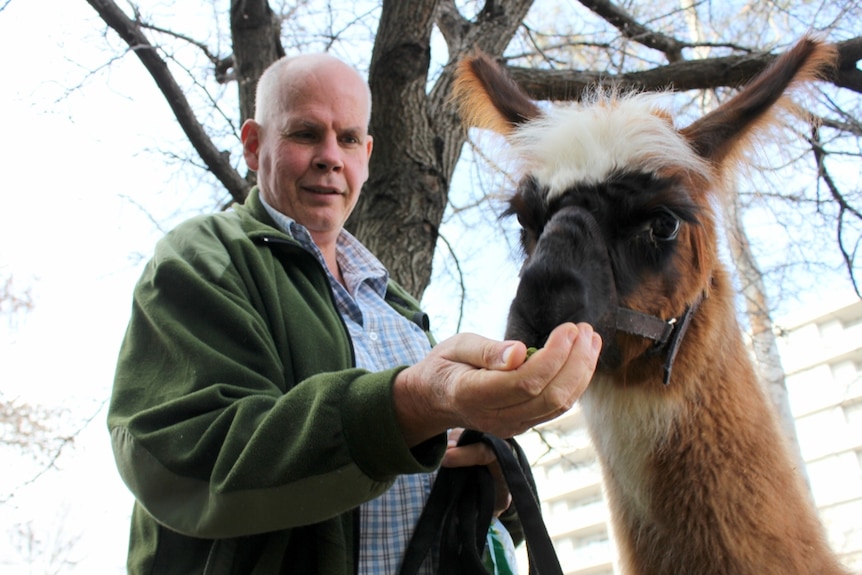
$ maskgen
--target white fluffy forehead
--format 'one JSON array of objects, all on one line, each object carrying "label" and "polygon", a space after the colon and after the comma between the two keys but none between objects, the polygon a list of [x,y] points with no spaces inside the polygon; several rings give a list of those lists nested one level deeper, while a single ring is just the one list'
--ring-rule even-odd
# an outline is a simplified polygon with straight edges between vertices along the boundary
[{"label": "white fluffy forehead", "polygon": [[524,170],[535,178],[539,184],[548,188],[548,197],[552,197],[577,184],[595,184],[605,180],[613,171],[624,170],[659,173],[675,166],[687,171],[705,172],[706,164],[693,150],[672,124],[660,103],[662,98],[656,94],[637,94],[628,96],[600,95],[587,104],[553,107],[540,117],[521,126],[510,138],[514,153],[525,163]]}]

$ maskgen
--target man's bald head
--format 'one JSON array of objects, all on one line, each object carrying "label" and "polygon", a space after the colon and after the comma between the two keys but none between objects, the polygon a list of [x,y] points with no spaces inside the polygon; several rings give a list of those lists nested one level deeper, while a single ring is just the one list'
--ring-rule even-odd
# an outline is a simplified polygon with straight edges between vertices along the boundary
[{"label": "man's bald head", "polygon": [[305,91],[310,83],[318,82],[321,77],[337,78],[341,82],[353,84],[358,98],[365,98],[367,105],[366,129],[371,111],[371,94],[368,85],[354,68],[334,56],[324,53],[282,57],[265,70],[258,81],[256,95],[255,121],[265,127],[272,118],[289,109],[295,93]]}]

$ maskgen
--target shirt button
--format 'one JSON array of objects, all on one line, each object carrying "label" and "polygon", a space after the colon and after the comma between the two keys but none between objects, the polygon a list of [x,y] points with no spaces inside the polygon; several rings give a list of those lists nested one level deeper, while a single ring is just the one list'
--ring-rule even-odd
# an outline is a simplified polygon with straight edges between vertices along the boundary
[{"label": "shirt button", "polygon": [[368,336],[371,341],[376,341],[378,340],[378,336],[377,332],[370,332],[369,331]]}]

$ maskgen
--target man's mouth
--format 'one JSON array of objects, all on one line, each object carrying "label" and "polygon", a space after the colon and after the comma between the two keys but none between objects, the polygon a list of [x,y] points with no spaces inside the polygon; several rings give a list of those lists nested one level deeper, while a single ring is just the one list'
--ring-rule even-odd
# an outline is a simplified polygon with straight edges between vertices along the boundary
[{"label": "man's mouth", "polygon": [[343,193],[340,189],[336,187],[322,186],[304,186],[305,191],[315,194],[320,195],[343,195]]}]

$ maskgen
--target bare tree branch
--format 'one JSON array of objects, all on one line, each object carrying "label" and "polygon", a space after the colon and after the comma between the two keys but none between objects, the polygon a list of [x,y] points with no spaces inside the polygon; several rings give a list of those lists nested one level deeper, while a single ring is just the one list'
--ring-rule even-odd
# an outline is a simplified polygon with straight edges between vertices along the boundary
[{"label": "bare tree branch", "polygon": [[859,243],[859,238],[854,243],[852,249],[848,249],[844,235],[845,218],[850,216],[862,222],[862,213],[847,202],[825,165],[826,152],[820,144],[819,128],[814,127],[809,141],[812,147],[819,177],[826,186],[832,199],[838,205],[837,228],[836,232],[838,244],[850,279],[857,295],[862,299],[862,293],[855,274],[854,263]]},{"label": "bare tree branch", "polygon": [[[141,28],[149,30],[175,38],[183,41],[198,48],[213,65],[217,68],[224,65],[225,60],[210,51],[207,45],[194,39],[187,35],[171,30],[140,20],[137,21]],[[232,57],[229,57],[227,60],[232,62]]]},{"label": "bare tree branch", "polygon": [[458,320],[455,329],[455,333],[460,332],[463,319],[467,293],[464,273],[462,269],[458,255],[449,241],[443,234],[439,234],[439,239],[443,242],[450,254],[455,265],[460,289]]},{"label": "bare tree branch", "polygon": [[67,509],[62,506],[55,512],[56,516],[47,522],[51,526],[46,529],[39,525],[41,521],[30,519],[23,523],[18,523],[11,534],[10,543],[30,567],[30,573],[40,572],[46,575],[58,575],[77,566],[78,560],[73,559],[73,554],[82,536],[82,532],[68,533]]},{"label": "bare tree branch", "polygon": [[[4,398],[0,393],[0,446],[17,449],[40,465],[40,470],[18,487],[24,487],[32,484],[50,470],[56,468],[56,463],[67,448],[73,445],[80,434],[87,428],[106,405],[107,399],[100,402],[90,415],[77,423],[72,431],[66,434],[59,432],[60,423],[69,420],[69,410],[64,408],[50,407]],[[0,493],[0,503],[4,503],[12,498],[16,492],[6,494]]]},{"label": "bare tree branch", "polygon": [[839,54],[836,77],[834,81],[837,86],[851,90],[858,93],[862,93],[862,72],[859,68],[859,63],[862,58],[862,37],[857,37],[852,39],[837,43]]},{"label": "bare tree branch", "polygon": [[858,138],[862,138],[862,124],[857,121],[839,121],[828,118],[818,117],[817,120],[819,125],[840,131]]},{"label": "bare tree branch", "polygon": [[156,49],[149,41],[143,33],[139,22],[132,20],[111,0],[87,0],[107,25],[112,28],[138,57],[155,81],[168,103],[185,134],[208,168],[228,190],[233,198],[238,201],[243,201],[251,185],[234,169],[229,160],[229,153],[218,149],[197,119],[181,88],[170,72],[165,61],[160,57]]},{"label": "bare tree branch", "polygon": [[[625,90],[657,91],[669,89],[674,91],[709,90],[724,87],[738,87],[743,85],[769,65],[777,56],[768,52],[747,55],[719,57],[699,60],[685,60],[647,70],[613,75],[594,71],[564,70],[544,70],[509,66],[509,74],[534,98],[540,100],[578,100],[587,89],[597,84],[615,85]],[[837,44],[840,56],[839,71],[831,81],[837,86],[862,93],[862,72],[856,70],[856,74],[849,70],[857,62],[862,51],[862,37]],[[858,75],[859,86],[854,85]]]},{"label": "bare tree branch", "polygon": [[33,300],[30,288],[20,289],[12,285],[14,284],[13,275],[9,275],[0,281],[0,316],[6,315],[8,317],[10,324],[13,324],[18,315],[33,308]]},{"label": "bare tree branch", "polygon": [[137,19],[141,28],[153,31],[185,42],[198,48],[212,64],[215,72],[215,78],[218,83],[225,84],[235,80],[236,76],[232,72],[234,65],[234,58],[232,54],[226,57],[222,57],[212,52],[206,44],[196,40],[187,35]]},{"label": "bare tree branch", "polygon": [[650,30],[638,22],[622,8],[607,0],[578,0],[581,4],[595,13],[619,30],[623,36],[647,47],[662,52],[671,64],[682,60],[682,50],[686,45],[666,35]]}]

